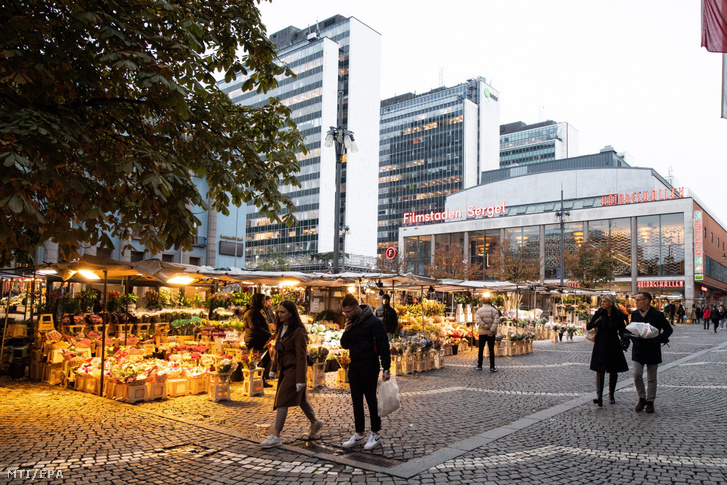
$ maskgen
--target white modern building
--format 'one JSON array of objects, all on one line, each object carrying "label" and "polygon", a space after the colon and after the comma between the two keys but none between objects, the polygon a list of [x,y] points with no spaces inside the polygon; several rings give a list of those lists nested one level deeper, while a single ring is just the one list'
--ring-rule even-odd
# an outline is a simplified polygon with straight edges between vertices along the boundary
[{"label": "white modern building", "polygon": [[[240,88],[244,78],[220,85],[236,104],[260,106],[270,97],[277,97],[292,110],[292,118],[306,138],[305,142],[308,152],[299,156],[301,169],[297,176],[302,186],[298,188],[281,187],[293,200],[297,208],[295,215],[300,224],[290,228],[282,224],[274,223],[259,214],[253,203],[247,206],[244,233],[244,258],[246,268],[255,269],[271,252],[284,254],[292,269],[322,269],[320,259],[310,257],[333,252],[335,210],[341,210],[341,253],[345,258],[340,266],[360,268],[373,267],[376,255],[377,195],[378,174],[381,35],[354,17],[336,15],[304,30],[292,26],[271,35],[271,40],[277,44],[280,62],[285,63],[296,74],[296,78],[281,78],[278,87],[264,94],[253,92],[243,93]],[[324,147],[323,142],[330,127],[337,126],[339,89],[343,91],[343,126],[354,133],[359,152],[348,154],[343,166],[341,207],[334,206],[336,187],[335,148]],[[230,241],[231,229],[229,225],[220,241]],[[234,241],[239,241],[241,231],[237,231]]]},{"label": "white modern building", "polygon": [[578,156],[578,131],[566,122],[559,122],[548,120],[543,122],[527,125],[521,121],[500,125],[500,167],[504,167],[563,159]]},{"label": "white modern building", "polygon": [[[690,307],[693,302],[715,302],[727,296],[727,260],[725,254],[726,226],[687,188],[673,186],[651,168],[631,167],[614,151],[603,151],[597,154],[498,170],[483,173],[483,184],[448,196],[445,207],[439,213],[414,213],[403,219],[399,239],[406,261],[414,271],[423,272],[426,265],[431,263],[438,248],[461,251],[464,258],[483,265],[485,278],[494,249],[506,240],[533,259],[540,261],[540,283],[557,285],[560,281],[560,243],[563,236],[566,252],[573,250],[586,239],[611,243],[618,263],[615,280],[607,286],[611,290],[630,294],[643,290],[684,299]],[[568,212],[562,232],[555,212]],[[577,286],[566,273],[564,280],[568,285]],[[563,205],[561,209],[561,189],[563,193]]]}]

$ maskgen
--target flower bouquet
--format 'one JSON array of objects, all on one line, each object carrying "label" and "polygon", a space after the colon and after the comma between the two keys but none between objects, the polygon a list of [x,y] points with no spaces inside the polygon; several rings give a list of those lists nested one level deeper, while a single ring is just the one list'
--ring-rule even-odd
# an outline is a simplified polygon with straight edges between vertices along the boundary
[{"label": "flower bouquet", "polygon": [[340,367],[347,370],[350,365],[351,361],[349,351],[340,351],[335,357]]},{"label": "flower bouquet", "polygon": [[241,358],[241,362],[244,367],[251,370],[256,368],[261,360],[261,356],[259,351],[252,351],[248,352],[242,353]]}]

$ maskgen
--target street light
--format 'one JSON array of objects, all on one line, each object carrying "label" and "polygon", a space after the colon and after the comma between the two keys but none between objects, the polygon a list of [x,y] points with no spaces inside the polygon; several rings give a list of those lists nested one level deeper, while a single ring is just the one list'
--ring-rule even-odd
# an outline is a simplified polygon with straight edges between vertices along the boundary
[{"label": "street light", "polygon": [[336,156],[336,187],[334,207],[334,243],[332,273],[339,273],[339,262],[341,230],[342,228],[340,207],[341,203],[341,175],[343,158],[349,149],[352,153],[358,152],[358,148],[354,140],[353,132],[348,130],[343,121],[343,90],[339,88],[338,97],[338,114],[337,127],[331,126],[326,135],[324,143],[324,147],[332,147],[335,142]]},{"label": "street light", "polygon": [[570,211],[564,211],[564,207],[563,190],[561,186],[561,190],[560,211],[555,211],[555,220],[559,221],[560,227],[560,283],[561,287],[564,286],[564,230],[565,220],[570,220]]}]

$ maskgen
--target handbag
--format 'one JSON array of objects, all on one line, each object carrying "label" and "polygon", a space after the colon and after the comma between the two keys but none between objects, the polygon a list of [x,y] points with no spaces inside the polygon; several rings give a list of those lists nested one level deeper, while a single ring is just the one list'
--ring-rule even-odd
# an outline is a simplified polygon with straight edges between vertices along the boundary
[{"label": "handbag", "polygon": [[593,342],[595,342],[595,338],[598,330],[598,327],[591,328],[593,329],[588,330],[585,336],[586,340]]}]

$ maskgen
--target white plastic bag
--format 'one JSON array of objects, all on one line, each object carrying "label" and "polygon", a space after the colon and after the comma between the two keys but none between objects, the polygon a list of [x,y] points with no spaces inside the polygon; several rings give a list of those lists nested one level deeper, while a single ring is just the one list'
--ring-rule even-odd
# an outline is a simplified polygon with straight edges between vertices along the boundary
[{"label": "white plastic bag", "polygon": [[391,376],[388,381],[382,381],[379,386],[378,411],[380,417],[384,417],[390,414],[400,408],[399,389],[394,376]]},{"label": "white plastic bag", "polygon": [[632,322],[626,327],[626,331],[641,338],[647,339],[656,338],[659,334],[659,329],[646,322]]}]

